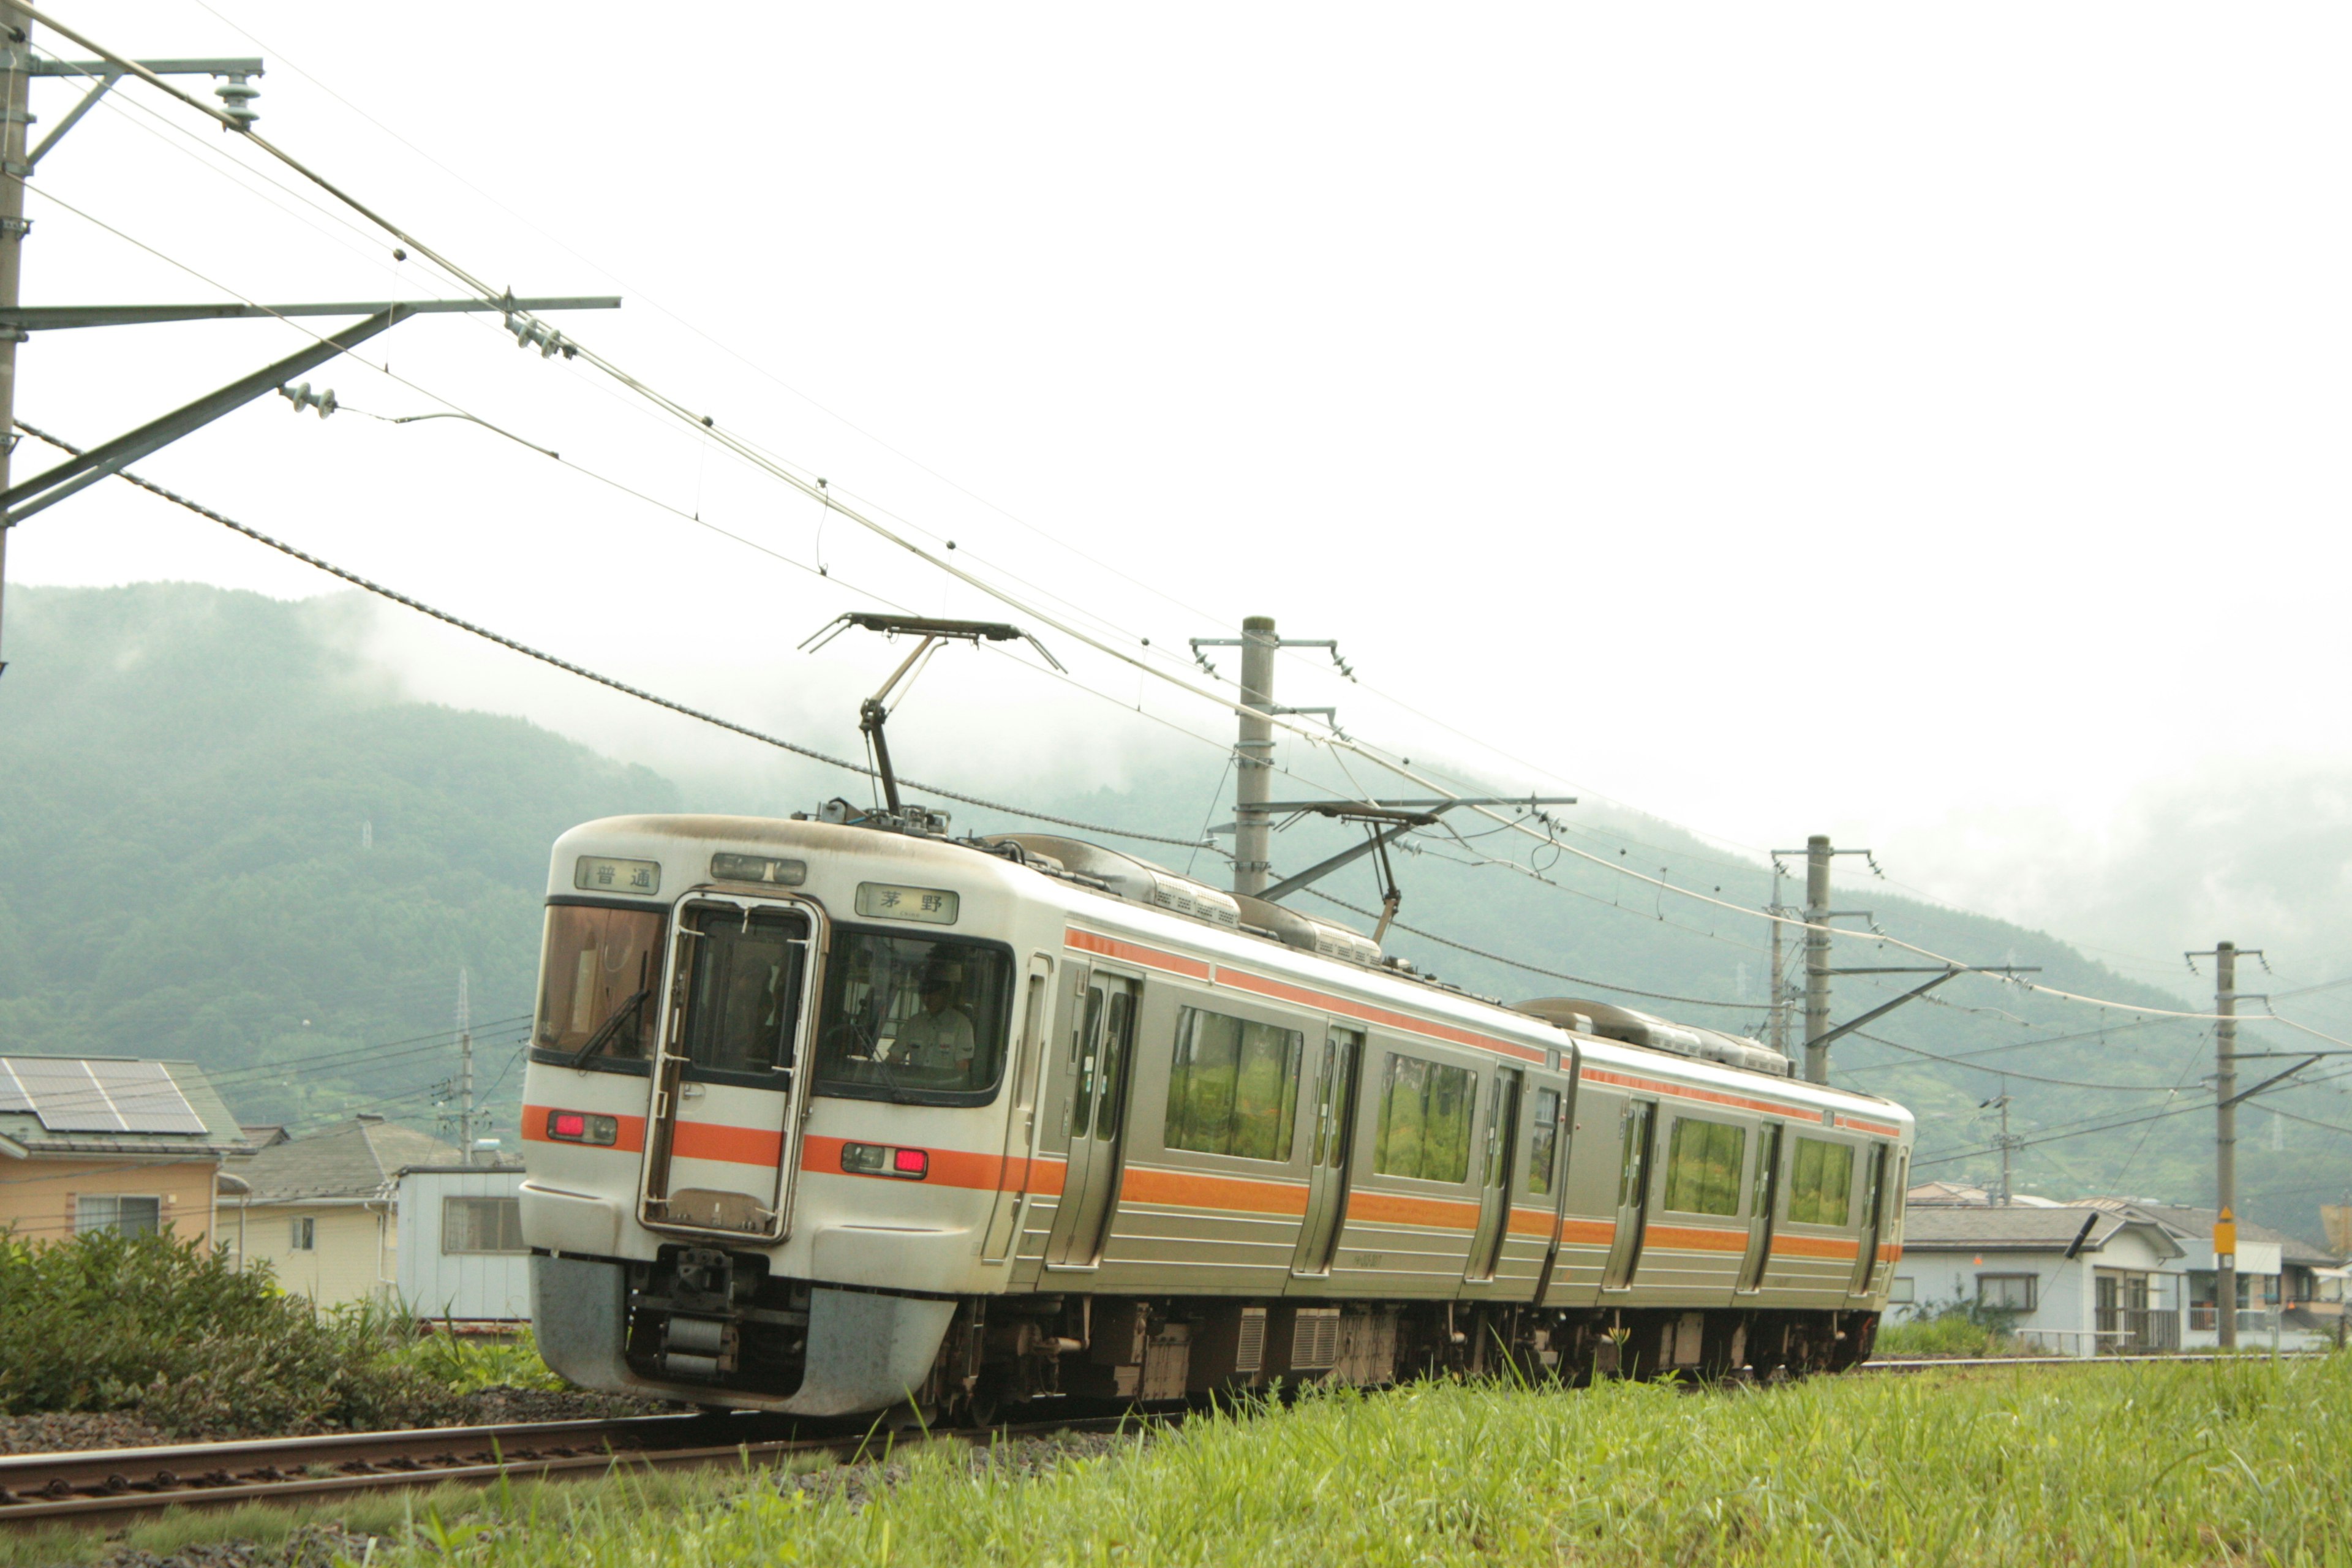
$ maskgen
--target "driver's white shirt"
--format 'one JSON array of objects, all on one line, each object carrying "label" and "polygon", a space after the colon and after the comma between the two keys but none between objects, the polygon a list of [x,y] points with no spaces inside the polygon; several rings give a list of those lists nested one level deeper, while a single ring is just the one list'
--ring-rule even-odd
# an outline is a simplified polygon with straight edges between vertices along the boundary
[{"label": "driver's white shirt", "polygon": [[971,1060],[975,1051],[975,1034],[971,1021],[959,1008],[950,1005],[935,1013],[924,1009],[900,1023],[889,1054],[920,1068],[952,1068]]}]

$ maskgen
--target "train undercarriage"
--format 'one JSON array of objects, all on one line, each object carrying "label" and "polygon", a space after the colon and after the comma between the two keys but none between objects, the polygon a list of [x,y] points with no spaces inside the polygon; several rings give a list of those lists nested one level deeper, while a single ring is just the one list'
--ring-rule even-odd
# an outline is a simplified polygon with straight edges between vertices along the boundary
[{"label": "train undercarriage", "polygon": [[1507,1303],[1339,1301],[1061,1293],[944,1299],[849,1291],[767,1275],[765,1258],[711,1248],[666,1247],[657,1261],[627,1265],[622,1359],[635,1380],[695,1393],[699,1403],[807,1405],[812,1358],[831,1375],[844,1342],[823,1338],[823,1308],[865,1310],[877,1332],[918,1335],[912,1360],[900,1353],[906,1411],[941,1424],[991,1421],[1024,1406],[1063,1401],[1154,1404],[1313,1384],[1373,1387],[1428,1375],[1498,1376],[1571,1385],[1605,1378],[1776,1379],[1841,1371],[1869,1357],[1877,1313],[1651,1308],[1554,1309]]}]

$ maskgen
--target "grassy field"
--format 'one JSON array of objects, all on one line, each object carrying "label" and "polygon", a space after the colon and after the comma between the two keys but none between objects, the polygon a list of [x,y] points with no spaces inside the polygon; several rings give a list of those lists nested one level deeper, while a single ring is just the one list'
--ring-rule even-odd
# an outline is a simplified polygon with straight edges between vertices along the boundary
[{"label": "grassy field", "polygon": [[1025,1475],[947,1443],[912,1445],[846,1486],[804,1486],[756,1476],[629,1481],[388,1505],[415,1522],[374,1549],[371,1564],[735,1565],[1244,1563],[1262,1568],[1304,1563],[2352,1563],[2352,1358],[2278,1363],[2250,1357],[2237,1364],[2023,1369],[1834,1379],[1764,1391],[1616,1384],[1571,1393],[1436,1384],[1367,1396],[1342,1393],[1207,1420]]}]

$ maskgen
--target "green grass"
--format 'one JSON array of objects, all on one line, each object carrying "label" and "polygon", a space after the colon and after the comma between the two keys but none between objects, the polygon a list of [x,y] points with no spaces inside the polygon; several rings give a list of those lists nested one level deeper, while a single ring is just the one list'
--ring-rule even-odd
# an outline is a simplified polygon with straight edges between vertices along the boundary
[{"label": "green grass", "polygon": [[370,1567],[681,1564],[692,1568],[884,1564],[1332,1563],[2352,1563],[2344,1501],[2352,1482],[2352,1356],[2308,1362],[2034,1368],[1819,1380],[1783,1389],[1694,1392],[1664,1384],[1612,1384],[1576,1393],[1436,1383],[1370,1396],[1345,1392],[1215,1417],[1026,1478],[976,1466],[961,1446],[941,1442],[901,1451],[895,1484],[847,1498],[731,1473],[614,1478],[599,1483],[374,1500],[332,1511],[385,1540]]},{"label": "green grass", "polygon": [[446,1331],[432,1331],[404,1343],[396,1354],[400,1361],[462,1394],[499,1387],[560,1391],[570,1386],[541,1359],[531,1328],[524,1325],[509,1337],[467,1336]]}]

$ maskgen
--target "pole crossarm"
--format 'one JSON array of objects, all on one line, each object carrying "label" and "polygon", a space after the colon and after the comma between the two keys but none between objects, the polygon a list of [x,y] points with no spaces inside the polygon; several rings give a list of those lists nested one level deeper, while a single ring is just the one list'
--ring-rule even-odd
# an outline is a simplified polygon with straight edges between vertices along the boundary
[{"label": "pole crossarm", "polygon": [[1439,799],[1366,802],[1348,801],[1268,802],[1262,808],[1268,816],[1311,814],[1344,820],[1395,824],[1382,832],[1264,890],[1256,896],[1275,902],[1370,853],[1380,851],[1414,827],[1433,825],[1444,812],[1456,805],[1561,805],[1575,804],[1574,797],[1529,797],[1505,799]]},{"label": "pole crossarm", "polygon": [[1805,1041],[1807,1050],[1821,1048],[1933,990],[1959,974],[1977,972],[1958,967],[1952,967],[1942,972],[1934,978],[1905,994],[1843,1024],[1829,1029]]},{"label": "pole crossarm", "polygon": [[[2343,1052],[2314,1052],[2306,1054],[2294,1065],[2254,1086],[2227,1098],[2221,1103],[2233,1107],[2294,1076],[2326,1056],[2350,1054]],[[2249,1059],[2244,1055],[2233,1056],[2232,1061]],[[2262,1053],[2263,1056],[2280,1056],[2293,1053]]]},{"label": "pole crossarm", "polygon": [[[131,62],[155,75],[256,76],[265,74],[265,61],[258,57],[205,58],[157,59]],[[27,74],[36,77],[69,77],[87,78],[123,68],[112,60],[71,60],[35,58]]]},{"label": "pole crossarm", "polygon": [[381,314],[397,309],[409,315],[464,311],[587,310],[618,310],[622,302],[619,297],[554,297],[493,300],[477,299],[310,303],[278,305],[233,303],[18,307],[0,310],[0,328],[13,327],[25,331],[209,320],[366,315]]},{"label": "pole crossarm", "polygon": [[12,526],[151,453],[202,427],[397,323],[407,313],[404,306],[396,305],[161,417],[0,492],[0,525]]}]

